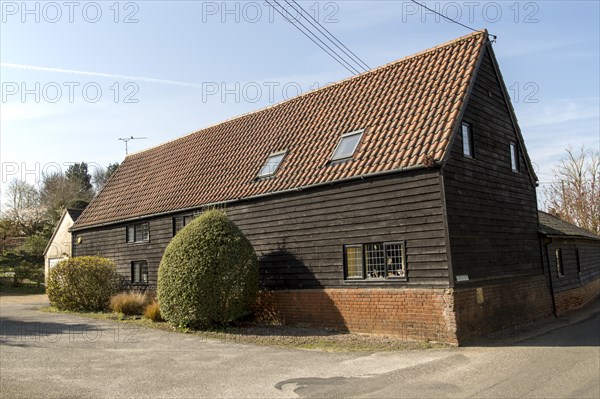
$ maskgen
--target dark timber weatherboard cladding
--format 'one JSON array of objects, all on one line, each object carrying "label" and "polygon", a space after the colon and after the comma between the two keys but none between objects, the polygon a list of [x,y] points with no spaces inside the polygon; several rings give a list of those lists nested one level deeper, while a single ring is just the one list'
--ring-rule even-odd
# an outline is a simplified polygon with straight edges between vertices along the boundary
[{"label": "dark timber weatherboard cladding", "polygon": [[[578,288],[600,278],[600,241],[575,238],[555,238],[544,240],[544,262],[550,274],[552,280],[554,292],[558,293]],[[559,277],[555,253],[556,249],[561,249],[564,275]],[[576,249],[578,249],[581,269],[581,273],[577,272]]]},{"label": "dark timber weatherboard cladding", "polygon": [[509,142],[518,143],[517,135],[504,99],[504,95],[493,65],[490,53],[486,49],[463,119],[473,126],[474,155],[473,159],[463,156],[461,134],[456,135],[448,161],[443,169],[445,194],[453,271],[454,275],[468,275],[471,281],[542,273],[538,232],[536,193],[523,156],[525,149],[520,147],[519,156],[520,172],[516,173],[511,170]]},{"label": "dark timber weatherboard cladding", "polygon": [[[228,215],[240,228],[252,243],[260,260],[263,284],[270,289],[333,287],[351,287],[355,283],[345,283],[343,277],[343,244],[350,244],[406,241],[408,282],[383,282],[387,285],[412,286],[448,286],[448,272],[439,173],[437,169],[417,171],[312,189],[229,204],[226,208]],[[82,238],[82,243],[74,246],[75,256],[98,254],[115,260],[120,273],[130,277],[130,262],[136,260],[148,260],[150,285],[156,285],[158,267],[163,253],[172,237],[174,216],[184,213],[147,218],[150,225],[150,243],[129,244],[125,242],[125,224],[75,231],[74,236]],[[379,286],[374,281],[358,285]]]}]

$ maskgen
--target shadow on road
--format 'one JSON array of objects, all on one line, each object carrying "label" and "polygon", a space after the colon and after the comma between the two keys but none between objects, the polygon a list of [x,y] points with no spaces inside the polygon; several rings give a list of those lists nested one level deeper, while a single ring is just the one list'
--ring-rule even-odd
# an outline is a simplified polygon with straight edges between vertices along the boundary
[{"label": "shadow on road", "polygon": [[504,347],[508,346],[531,347],[600,347],[600,311],[592,307],[584,310],[574,317],[568,317],[547,319],[533,325],[519,326],[499,332],[484,339],[478,339],[467,345],[469,347]]}]

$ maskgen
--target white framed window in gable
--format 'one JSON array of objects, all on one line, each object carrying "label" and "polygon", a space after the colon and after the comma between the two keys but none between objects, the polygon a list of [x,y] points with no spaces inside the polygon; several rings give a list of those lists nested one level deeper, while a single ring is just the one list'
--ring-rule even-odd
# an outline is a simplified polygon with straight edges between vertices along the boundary
[{"label": "white framed window in gable", "polygon": [[470,123],[463,121],[461,125],[461,129],[463,149],[463,156],[470,158],[474,158],[474,154],[473,131],[472,126]]},{"label": "white framed window in gable", "polygon": [[287,151],[282,151],[280,152],[274,153],[268,156],[258,175],[259,178],[269,177],[275,175],[275,174],[281,163],[285,157]]},{"label": "white framed window in gable", "polygon": [[333,161],[345,159],[352,157],[355,152],[362,137],[364,132],[364,129],[359,130],[343,134],[332,156],[331,160]]},{"label": "white framed window in gable", "polygon": [[513,142],[510,142],[510,150],[511,166],[511,170],[516,173],[520,172],[519,155],[519,148],[517,144]]}]

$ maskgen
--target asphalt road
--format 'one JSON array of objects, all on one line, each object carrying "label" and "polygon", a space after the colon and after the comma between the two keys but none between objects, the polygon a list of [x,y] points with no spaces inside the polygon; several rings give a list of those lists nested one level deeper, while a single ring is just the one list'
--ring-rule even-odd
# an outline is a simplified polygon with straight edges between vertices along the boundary
[{"label": "asphalt road", "polygon": [[442,398],[466,397],[489,398],[600,398],[600,314],[596,305],[575,318],[563,319],[545,327],[550,332],[516,343],[497,343],[492,346],[429,350],[417,350],[381,353],[333,353],[265,347],[205,339],[201,337],[126,326],[108,321],[91,320],[75,316],[45,313],[35,310],[44,303],[42,297],[0,297],[0,398],[135,398],[257,397],[280,398],[287,397]]}]

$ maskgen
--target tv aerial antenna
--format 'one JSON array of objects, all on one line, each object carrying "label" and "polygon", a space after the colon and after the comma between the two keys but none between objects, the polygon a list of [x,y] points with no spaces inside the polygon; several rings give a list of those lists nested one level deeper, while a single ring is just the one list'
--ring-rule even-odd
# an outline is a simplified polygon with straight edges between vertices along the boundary
[{"label": "tv aerial antenna", "polygon": [[118,140],[122,141],[125,143],[125,147],[126,155],[128,155],[128,143],[130,140],[147,139],[147,137],[137,137],[129,136],[131,137],[123,138],[118,138]]}]

